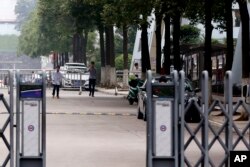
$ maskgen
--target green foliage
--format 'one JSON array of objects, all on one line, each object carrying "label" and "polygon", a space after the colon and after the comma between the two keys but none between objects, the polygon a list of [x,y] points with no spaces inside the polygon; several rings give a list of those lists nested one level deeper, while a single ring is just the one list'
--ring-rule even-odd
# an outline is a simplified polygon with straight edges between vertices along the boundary
[{"label": "green foliage", "polygon": [[[39,45],[39,30],[38,32],[39,21],[36,12],[33,12],[30,17],[30,19],[25,22],[27,23],[22,26],[21,34],[19,37],[19,52],[23,53],[30,56],[34,57],[38,56]],[[42,46],[44,46],[43,44]]]},{"label": "green foliage", "polygon": [[[191,24],[195,24],[199,23],[204,24],[205,22],[205,1],[203,0],[188,0],[187,3],[184,13],[184,17],[188,18],[191,22]],[[225,1],[218,0],[214,0],[213,2],[212,11],[212,21],[218,23],[214,28],[224,30],[225,28],[225,16],[226,18],[225,11]]]},{"label": "green foliage", "polygon": [[[123,55],[121,54],[119,55],[115,58],[115,66],[117,70],[123,70],[123,61],[124,63],[123,59]],[[129,68],[131,63],[132,57],[133,56],[129,54],[128,56],[128,60],[129,64],[128,62],[128,66]]]},{"label": "green foliage", "polygon": [[216,45],[217,44],[223,44],[223,42],[221,42],[217,39],[212,39],[211,43],[212,41],[212,44]]},{"label": "green foliage", "polygon": [[100,61],[100,52],[99,47],[95,46],[98,44],[96,40],[97,38],[97,32],[90,32],[88,35],[87,47],[86,52],[87,50],[87,61],[89,62],[93,61],[97,62]]},{"label": "green foliage", "polygon": [[[136,35],[137,30],[137,26],[130,26],[128,29],[128,53],[131,54],[133,53],[134,46]],[[116,28],[115,35],[115,50],[116,54],[120,54],[123,53],[123,46],[122,29],[118,28],[117,30]]]},{"label": "green foliage", "polygon": [[37,1],[38,0],[18,0],[15,7],[15,12],[17,16],[16,22],[17,20],[16,28],[19,30],[21,30],[21,26],[26,22],[28,18],[31,13],[35,8]]},{"label": "green foliage", "polygon": [[180,42],[183,44],[197,44],[201,42],[200,35],[200,29],[197,28],[197,27],[190,25],[183,25],[182,27],[181,25],[180,34]]},{"label": "green foliage", "polygon": [[86,30],[93,30],[94,26],[94,21],[93,17],[95,16],[95,6],[85,0],[70,0],[72,1],[68,1],[68,5],[69,13],[72,17],[74,22],[74,31],[78,33],[82,33],[84,28],[85,31]]},{"label": "green foliage", "polygon": [[72,23],[71,18],[67,16],[68,12],[67,11],[67,7],[65,7],[65,3],[59,0],[49,1],[51,0],[39,0],[37,6],[27,19],[21,30],[21,34],[19,38],[19,51],[25,54],[32,56],[37,56],[49,54],[52,51],[62,52],[66,52],[70,50],[72,40],[70,36],[71,32],[71,27]]},{"label": "green foliage", "polygon": [[18,43],[18,36],[14,35],[0,35],[0,52],[15,52],[17,51]]}]

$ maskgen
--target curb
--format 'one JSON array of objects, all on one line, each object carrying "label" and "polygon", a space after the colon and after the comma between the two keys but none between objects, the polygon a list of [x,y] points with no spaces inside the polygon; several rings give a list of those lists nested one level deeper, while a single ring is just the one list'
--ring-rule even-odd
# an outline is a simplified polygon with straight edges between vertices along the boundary
[{"label": "curb", "polygon": [[108,89],[96,88],[97,91],[107,94],[112,95],[122,95],[127,96],[128,92],[127,91],[125,92],[120,92],[116,89]]}]

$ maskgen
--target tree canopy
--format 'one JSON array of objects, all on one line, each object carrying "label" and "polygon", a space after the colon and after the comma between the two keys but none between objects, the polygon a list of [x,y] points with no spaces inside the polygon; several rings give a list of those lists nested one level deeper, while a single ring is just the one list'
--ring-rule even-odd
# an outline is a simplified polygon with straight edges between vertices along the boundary
[{"label": "tree canopy", "polygon": [[[171,22],[175,26],[173,34],[173,38],[175,49],[174,55],[179,57],[178,44],[188,42],[192,43],[199,42],[198,36],[198,30],[189,26],[187,27],[178,28],[180,17],[187,17],[194,25],[198,23],[207,24],[211,24],[211,31],[215,28],[223,30],[227,27],[226,23],[226,18],[225,1],[217,0],[210,1],[206,0],[173,0],[169,1],[151,0],[125,0],[121,1],[113,0],[67,0],[63,1],[59,0],[20,0],[16,7],[19,22],[24,26],[19,26],[21,29],[21,34],[19,39],[20,47],[20,51],[32,56],[46,55],[52,51],[61,52],[73,52],[75,44],[86,45],[88,38],[88,33],[98,30],[100,32],[109,26],[116,26],[120,32],[116,39],[117,41],[126,40],[125,35],[131,26],[138,26],[142,31],[142,70],[150,69],[147,33],[147,29],[151,22],[148,18],[153,13],[161,19],[169,18],[169,25]],[[83,42],[81,41],[74,43],[74,38],[76,34],[80,34],[83,38]],[[210,5],[211,22],[205,18],[209,15],[204,12],[208,9],[208,5]],[[116,47],[118,52],[125,52],[124,48],[127,42],[122,48]],[[88,52],[86,51],[90,46],[86,46],[83,53],[79,51],[80,55]],[[207,60],[209,59],[209,52],[206,56]],[[170,38],[171,34],[166,33]],[[217,23],[212,25],[212,21]]]}]

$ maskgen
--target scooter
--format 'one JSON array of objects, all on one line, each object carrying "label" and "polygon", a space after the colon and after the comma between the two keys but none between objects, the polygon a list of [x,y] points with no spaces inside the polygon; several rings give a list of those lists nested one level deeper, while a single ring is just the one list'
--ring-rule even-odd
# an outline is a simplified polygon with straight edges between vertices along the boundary
[{"label": "scooter", "polygon": [[143,81],[137,78],[135,79],[131,79],[133,80],[129,81],[129,86],[130,86],[129,88],[129,92],[127,98],[129,102],[130,106],[131,104],[132,106],[135,101],[137,104],[138,100],[138,96],[139,88],[141,85],[142,87]]}]

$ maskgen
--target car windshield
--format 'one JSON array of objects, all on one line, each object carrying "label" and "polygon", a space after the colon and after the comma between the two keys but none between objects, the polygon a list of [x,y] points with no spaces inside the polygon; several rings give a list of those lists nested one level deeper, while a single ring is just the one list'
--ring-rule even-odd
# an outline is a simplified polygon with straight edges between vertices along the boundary
[{"label": "car windshield", "polygon": [[67,73],[74,73],[83,72],[83,73],[87,72],[87,68],[84,63],[67,63],[66,65],[65,63],[65,68],[67,71]]}]

